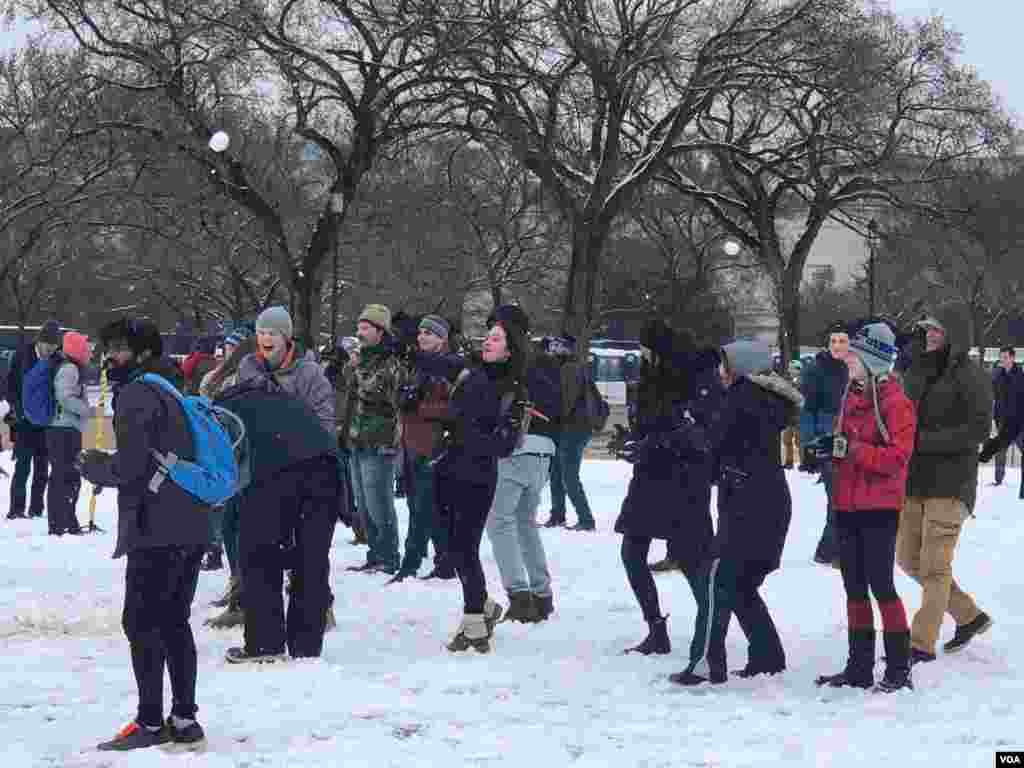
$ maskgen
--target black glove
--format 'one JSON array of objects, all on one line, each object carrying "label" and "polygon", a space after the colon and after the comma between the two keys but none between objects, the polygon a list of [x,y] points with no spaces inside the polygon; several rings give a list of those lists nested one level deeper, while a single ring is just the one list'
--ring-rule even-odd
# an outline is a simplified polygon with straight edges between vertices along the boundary
[{"label": "black glove", "polygon": [[619,424],[613,425],[614,435],[607,441],[606,450],[613,455],[617,455],[629,437],[629,433],[626,428]]},{"label": "black glove", "polygon": [[421,391],[419,386],[415,384],[408,384],[398,387],[398,400],[399,408],[404,411],[413,411],[417,408],[421,398]]},{"label": "black glove", "polygon": [[616,453],[617,457],[632,464],[643,464],[647,462],[654,447],[651,437],[649,436],[639,439],[627,439],[621,447]]},{"label": "black glove", "polygon": [[73,465],[76,470],[81,476],[90,482],[95,484],[93,478],[99,465],[109,461],[110,456],[102,451],[94,449],[87,449],[80,452]]},{"label": "black glove", "polygon": [[12,409],[5,414],[3,418],[3,422],[10,427],[13,427],[17,422],[17,418]]},{"label": "black glove", "polygon": [[998,452],[996,445],[996,438],[990,438],[984,442],[978,458],[981,463],[986,463],[992,460],[992,459]]}]

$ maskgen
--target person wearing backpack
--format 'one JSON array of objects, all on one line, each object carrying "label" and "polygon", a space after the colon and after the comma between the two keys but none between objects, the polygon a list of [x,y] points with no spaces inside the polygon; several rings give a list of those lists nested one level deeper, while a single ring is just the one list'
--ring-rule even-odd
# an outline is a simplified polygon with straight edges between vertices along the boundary
[{"label": "person wearing backpack", "polygon": [[14,449],[15,469],[11,477],[9,519],[26,518],[27,485],[30,472],[32,476],[31,498],[28,504],[28,517],[42,517],[49,474],[45,430],[45,425],[34,424],[26,415],[23,399],[26,379],[40,361],[48,361],[60,346],[61,338],[60,323],[49,319],[41,328],[33,344],[20,347],[12,360],[8,377],[8,399],[11,409],[7,417]]},{"label": "person wearing backpack", "polygon": [[[182,748],[200,748],[206,736],[196,719],[197,652],[189,620],[203,554],[209,540],[209,505],[198,500],[173,481],[164,481],[151,490],[159,473],[154,451],[194,461],[197,452],[187,414],[172,393],[143,379],[146,373],[174,379],[175,371],[162,356],[163,344],[159,330],[151,321],[124,318],[102,328],[101,341],[108,357],[109,377],[117,386],[113,423],[117,449],[113,454],[95,450],[83,450],[79,460],[81,476],[96,486],[117,488],[118,518],[114,558],[127,557],[122,625],[129,644],[139,698],[136,716],[110,740],[99,745],[99,750],[127,751],[171,742]],[[163,680],[165,667],[171,682],[171,716],[164,720]]]},{"label": "person wearing backpack", "polygon": [[81,478],[75,466],[76,460],[82,449],[82,432],[91,410],[86,397],[82,369],[88,362],[91,355],[87,337],[79,333],[70,331],[64,334],[61,353],[55,353],[52,364],[55,369],[54,380],[54,418],[46,432],[47,451],[50,462],[50,475],[47,496],[47,512],[50,535],[70,534],[78,535],[82,533],[76,512],[81,483]]},{"label": "person wearing backpack", "polygon": [[580,476],[584,452],[594,433],[594,425],[588,405],[598,399],[607,408],[588,373],[589,366],[576,358],[576,339],[566,336],[546,339],[545,350],[560,363],[560,380],[563,420],[558,436],[556,452],[551,462],[550,477],[551,511],[544,527],[560,527],[566,524],[566,495],[570,499],[577,515],[577,524],[568,528],[574,531],[595,531],[596,525]]},{"label": "person wearing backpack", "polygon": [[[216,403],[235,413],[244,422],[251,446],[252,482],[242,495],[239,546],[245,622],[244,645],[228,648],[225,657],[230,664],[269,663],[283,660],[286,651],[293,658],[320,656],[331,605],[329,554],[335,527],[340,484],[335,427],[335,397],[333,388],[318,363],[305,359],[293,337],[292,317],[283,306],[265,309],[256,320],[256,350],[240,362],[237,387],[221,393]],[[284,606],[283,582],[285,569],[291,572],[287,613]]]}]

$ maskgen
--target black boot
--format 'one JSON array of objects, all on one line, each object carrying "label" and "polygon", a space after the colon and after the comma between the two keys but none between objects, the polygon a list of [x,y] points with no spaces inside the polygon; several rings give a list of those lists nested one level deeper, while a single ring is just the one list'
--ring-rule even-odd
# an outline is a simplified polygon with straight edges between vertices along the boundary
[{"label": "black boot", "polygon": [[554,613],[553,599],[552,595],[543,596],[534,594],[534,600],[537,606],[540,621],[545,621]]},{"label": "black boot", "polygon": [[529,591],[509,592],[509,606],[504,615],[504,621],[516,621],[526,623],[535,623],[541,621],[538,605],[533,594]]},{"label": "black boot", "polygon": [[837,674],[818,677],[815,682],[818,686],[841,687],[853,687],[865,689],[873,688],[874,682],[873,671],[875,659],[875,653],[876,633],[874,629],[852,629],[848,631],[849,655],[845,669]]},{"label": "black boot", "polygon": [[878,692],[890,693],[903,689],[913,689],[910,658],[911,648],[910,631],[901,632],[883,632],[883,638],[886,660],[886,667],[883,679],[877,685],[874,690]]},{"label": "black boot", "polygon": [[626,649],[625,653],[639,653],[645,655],[657,654],[662,655],[671,653],[671,645],[667,630],[667,615],[648,622],[649,632],[647,636],[639,645]]}]

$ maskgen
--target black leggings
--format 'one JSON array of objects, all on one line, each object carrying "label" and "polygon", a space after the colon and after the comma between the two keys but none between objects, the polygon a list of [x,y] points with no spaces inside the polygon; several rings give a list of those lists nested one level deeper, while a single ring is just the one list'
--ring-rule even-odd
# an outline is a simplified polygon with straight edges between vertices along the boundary
[{"label": "black leggings", "polygon": [[437,477],[436,497],[439,516],[448,526],[449,538],[449,549],[447,561],[454,569],[462,585],[465,614],[483,614],[487,596],[486,580],[480,559],[480,546],[496,488],[497,472],[490,481],[483,484],[472,484],[457,480],[451,474]]},{"label": "black leggings", "polygon": [[[621,557],[629,583],[640,606],[645,621],[651,622],[661,618],[658,592],[653,575],[648,564],[649,551],[653,540],[649,537],[624,535],[621,548]],[[692,577],[695,571],[694,564],[684,563],[679,564],[684,574],[693,589]]]},{"label": "black leggings", "polygon": [[894,581],[895,552],[899,515],[897,510],[867,510],[853,512],[837,511],[835,522],[838,535],[842,579],[848,600],[865,601],[869,599],[869,591],[880,604],[898,599]]}]

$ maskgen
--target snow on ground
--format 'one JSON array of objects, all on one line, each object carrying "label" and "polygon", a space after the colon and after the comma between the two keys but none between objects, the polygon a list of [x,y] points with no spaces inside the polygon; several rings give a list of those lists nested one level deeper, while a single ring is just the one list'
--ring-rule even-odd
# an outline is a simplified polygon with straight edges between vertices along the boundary
[{"label": "snow on ground", "polygon": [[[665,678],[685,665],[695,608],[687,583],[679,573],[657,577],[664,611],[668,613],[674,653],[666,657],[622,656],[620,650],[642,639],[646,631],[619,562],[619,538],[611,531],[630,469],[623,463],[591,461],[583,469],[600,530],[595,534],[543,530],[555,585],[556,615],[544,625],[498,625],[490,656],[453,656],[441,648],[459,618],[462,599],[455,583],[415,582],[384,588],[385,576],[345,573],[343,567],[363,560],[365,550],[348,544],[349,532],[339,527],[332,553],[338,629],[327,636],[323,658],[268,667],[228,667],[222,653],[241,639],[241,630],[217,632],[201,626],[226,581],[225,573],[203,574],[192,617],[199,650],[199,716],[209,735],[209,750],[199,755],[169,755],[155,749],[111,756],[92,749],[134,715],[136,693],[120,621],[124,562],[110,559],[114,535],[47,538],[45,521],[0,521],[0,680],[0,766],[138,766],[192,764],[207,766],[578,766],[825,766],[868,765],[991,766],[997,749],[1024,748],[1024,669],[1014,641],[1021,637],[1024,575],[1016,559],[1024,543],[1024,503],[1017,500],[1018,473],[1011,471],[1003,488],[988,487],[992,469],[984,469],[977,518],[968,523],[954,568],[960,582],[996,620],[994,629],[963,652],[915,669],[916,691],[885,696],[853,691],[821,691],[812,684],[815,675],[837,671],[845,661],[845,602],[838,574],[810,563],[822,522],[823,491],[807,476],[789,473],[796,508],[782,568],[762,588],[786,645],[789,668],[784,675],[692,691],[673,686]],[[97,521],[109,531],[115,526],[115,493],[100,495]],[[744,640],[734,622],[729,641],[731,669],[746,663]],[[492,595],[504,599],[487,539],[482,550]],[[919,605],[919,589],[900,573],[897,584],[911,612]],[[78,516],[88,518],[84,493]],[[942,639],[953,632],[948,618]]]}]

